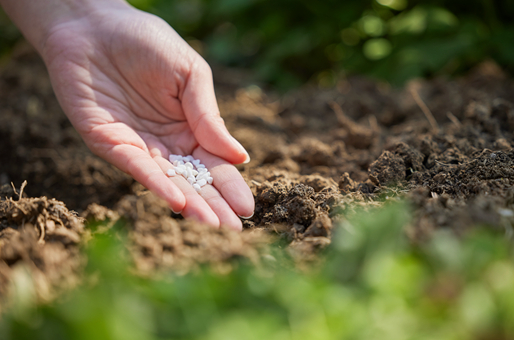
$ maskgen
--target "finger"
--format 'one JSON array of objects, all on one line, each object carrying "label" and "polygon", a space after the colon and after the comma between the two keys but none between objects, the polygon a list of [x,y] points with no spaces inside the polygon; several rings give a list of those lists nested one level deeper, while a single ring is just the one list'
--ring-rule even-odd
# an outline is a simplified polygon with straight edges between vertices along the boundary
[{"label": "finger", "polygon": [[[195,190],[184,177],[179,175],[167,178],[168,181],[173,182],[173,184],[179,188],[185,197],[185,205],[181,212],[182,215],[186,218],[192,218],[215,227],[220,227],[220,221],[217,215],[209,205]],[[154,157],[154,158],[161,168],[163,173],[172,168],[171,162],[159,156]]]},{"label": "finger", "polygon": [[247,163],[251,160],[243,146],[233,137],[229,133],[220,115],[215,96],[211,69],[207,64],[200,56],[192,65],[192,69],[185,88],[182,100],[185,115],[196,138],[201,146],[211,153],[233,164]]},{"label": "finger", "polygon": [[210,207],[218,217],[221,225],[226,226],[237,231],[242,231],[242,225],[241,221],[235,213],[230,206],[221,195],[214,186],[207,184],[200,189],[200,194],[205,201]]},{"label": "finger", "polygon": [[194,151],[193,156],[201,161],[209,170],[213,179],[213,185],[219,192],[224,199],[238,216],[245,218],[250,218],[253,214],[255,205],[253,195],[250,189],[237,169],[232,165],[212,154],[200,147]]},{"label": "finger", "polygon": [[133,145],[124,144],[115,146],[110,150],[111,154],[108,158],[116,167],[132,176],[136,180],[159,197],[167,202],[172,210],[179,212],[186,208],[186,198],[180,188],[171,181],[166,176],[160,166],[148,153]]}]

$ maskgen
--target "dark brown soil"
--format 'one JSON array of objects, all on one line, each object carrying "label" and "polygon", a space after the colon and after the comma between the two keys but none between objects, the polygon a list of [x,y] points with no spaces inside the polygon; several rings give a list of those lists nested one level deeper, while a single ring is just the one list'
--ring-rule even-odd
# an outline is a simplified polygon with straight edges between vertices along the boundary
[{"label": "dark brown soil", "polygon": [[[91,154],[63,114],[54,96],[43,64],[31,50],[20,49],[0,73],[0,183],[5,185],[0,206],[0,294],[6,290],[14,267],[24,264],[45,278],[47,287],[57,286],[76,276],[82,266],[77,244],[90,232],[73,210],[88,220],[116,220],[121,216],[126,220],[130,243],[129,248],[139,271],[147,274],[169,269],[185,272],[203,263],[212,263],[227,271],[227,259],[246,258],[257,263],[274,233],[288,240],[290,253],[296,258],[312,260],[318,250],[328,246],[335,225],[344,217],[336,212],[350,201],[376,205],[398,193],[408,196],[416,208],[414,221],[407,232],[413,242],[422,242],[436,228],[449,228],[459,234],[477,224],[486,224],[511,234],[514,217],[514,149],[514,83],[493,64],[483,64],[467,76],[457,80],[438,79],[413,82],[403,90],[396,90],[382,84],[358,77],[342,80],[333,90],[308,87],[280,98],[266,95],[257,87],[240,88],[220,73],[217,88],[221,112],[229,129],[251,154],[252,162],[239,168],[255,195],[256,207],[254,217],[244,221],[245,231],[241,233],[215,229],[174,216],[165,205],[127,176]],[[438,126],[431,125],[414,97],[413,92],[427,105]],[[18,189],[24,180],[29,181],[25,191],[28,198],[19,198],[9,190],[11,181]]]}]

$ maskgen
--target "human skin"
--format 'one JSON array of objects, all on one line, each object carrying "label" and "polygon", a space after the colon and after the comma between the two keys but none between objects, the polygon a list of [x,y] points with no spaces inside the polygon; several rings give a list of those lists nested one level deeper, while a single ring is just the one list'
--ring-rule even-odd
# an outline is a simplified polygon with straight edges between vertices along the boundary
[{"label": "human skin", "polygon": [[[211,68],[169,25],[159,18],[135,9],[121,0],[0,0],[1,6],[43,58],[49,72],[53,88],[62,108],[89,148],[96,154],[130,175],[147,188],[166,201],[173,211],[217,227],[225,225],[238,230],[243,229],[239,217],[252,216],[254,208],[253,195],[237,169],[232,165],[250,161],[247,152],[228,132],[220,115],[214,92]],[[199,195],[181,175],[169,178],[164,173],[172,166],[167,158],[170,154],[192,155],[206,165],[214,179],[213,185],[203,186]]]}]

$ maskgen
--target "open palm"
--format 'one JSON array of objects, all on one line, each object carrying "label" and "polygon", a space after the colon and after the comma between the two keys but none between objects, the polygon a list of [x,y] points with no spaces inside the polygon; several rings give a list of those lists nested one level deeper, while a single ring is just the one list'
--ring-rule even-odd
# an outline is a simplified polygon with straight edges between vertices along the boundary
[{"label": "open palm", "polygon": [[[219,114],[213,88],[211,71],[206,62],[178,36],[174,30],[161,19],[128,7],[104,12],[96,11],[80,19],[56,25],[48,37],[42,54],[49,70],[55,92],[64,110],[91,150],[131,176],[167,202],[173,211],[180,212],[186,217],[194,217],[215,226],[222,224],[241,230],[241,222],[237,216],[251,216],[254,206],[252,193],[233,164],[241,163],[248,159],[248,155],[240,144],[230,136]],[[199,195],[182,176],[167,178],[164,173],[171,165],[167,159],[170,154],[193,155],[208,167],[214,179],[213,185],[203,186]]]}]

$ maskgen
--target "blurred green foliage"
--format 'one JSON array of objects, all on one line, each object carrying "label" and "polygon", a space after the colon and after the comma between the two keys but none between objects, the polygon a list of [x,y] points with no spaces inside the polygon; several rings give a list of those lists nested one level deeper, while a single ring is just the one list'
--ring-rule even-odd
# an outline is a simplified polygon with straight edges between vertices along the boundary
[{"label": "blurred green foliage", "polygon": [[[428,77],[441,74],[458,74],[487,59],[493,59],[506,70],[514,72],[514,0],[326,0],[321,1],[293,0],[128,0],[134,6],[157,15],[169,22],[188,42],[211,62],[252,69],[257,82],[274,85],[280,89],[287,89],[311,80],[323,86],[332,86],[338,78],[350,73],[365,74],[385,80],[394,85],[401,85],[413,77]],[[4,14],[0,12],[0,57],[20,35],[6,19]]]},{"label": "blurred green foliage", "polygon": [[0,62],[2,57],[8,54],[13,45],[20,39],[21,35],[17,29],[11,22],[3,10],[0,7]]},{"label": "blurred green foliage", "polygon": [[355,0],[340,1],[334,0],[314,1],[294,0],[130,0],[135,6],[153,13],[165,19],[209,60],[231,66],[252,68],[257,79],[284,88],[298,85],[309,79],[330,87],[341,74],[362,73],[387,80],[395,85],[400,85],[410,78],[462,72],[490,57],[510,71],[514,70],[514,2],[510,0]]},{"label": "blurred green foliage", "polygon": [[278,260],[257,268],[241,263],[230,274],[220,275],[206,267],[198,273],[181,276],[171,275],[153,279],[137,277],[129,273],[130,263],[123,254],[125,241],[118,232],[97,235],[87,250],[89,260],[83,286],[61,298],[54,304],[13,306],[0,322],[0,338],[7,340],[44,339],[121,339],[210,339],[214,340],[249,339],[382,339],[509,339],[514,337],[514,260],[511,244],[503,235],[490,234],[485,227],[460,239],[448,232],[438,231],[433,240],[421,246],[414,246],[405,240],[403,230],[410,220],[409,207],[401,202],[368,212],[357,212],[339,227],[323,264],[309,273],[301,273],[292,269],[283,258],[287,255],[279,248],[274,250]]}]

